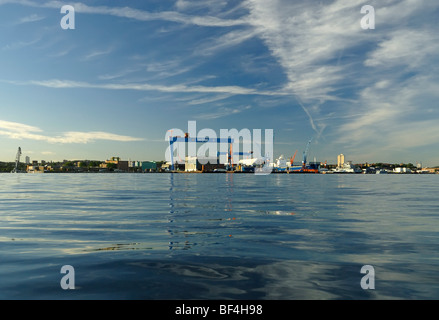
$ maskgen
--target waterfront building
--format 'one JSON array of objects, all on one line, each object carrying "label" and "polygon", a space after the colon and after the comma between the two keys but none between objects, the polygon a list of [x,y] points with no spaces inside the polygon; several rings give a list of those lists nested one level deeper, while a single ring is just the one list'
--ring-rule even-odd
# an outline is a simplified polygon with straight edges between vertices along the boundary
[{"label": "waterfront building", "polygon": [[342,168],[345,162],[345,158],[344,154],[339,154],[337,157],[337,167],[341,168],[341,166]]},{"label": "waterfront building", "polygon": [[154,161],[144,161],[142,162],[141,163],[141,168],[142,172],[147,172],[156,171],[157,169],[157,163]]},{"label": "waterfront building", "polygon": [[410,168],[402,167],[398,167],[394,169],[393,172],[396,173],[412,173],[411,169]]},{"label": "waterfront building", "polygon": [[199,169],[199,164],[198,159],[199,158],[195,157],[186,156],[185,161],[185,171],[188,172],[198,171]]}]

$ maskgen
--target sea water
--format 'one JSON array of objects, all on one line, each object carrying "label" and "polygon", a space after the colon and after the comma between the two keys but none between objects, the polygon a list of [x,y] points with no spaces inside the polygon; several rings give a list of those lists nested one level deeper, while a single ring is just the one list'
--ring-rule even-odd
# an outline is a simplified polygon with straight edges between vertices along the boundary
[{"label": "sea water", "polygon": [[[439,299],[439,175],[344,175],[276,174],[261,176],[250,174],[183,174],[161,173],[139,174],[117,173],[49,174],[0,174],[0,299],[276,299]],[[61,284],[66,276],[75,288],[63,289]],[[361,273],[365,265],[373,267],[374,274]],[[367,276],[374,287],[364,288],[362,282]],[[61,273],[62,266],[70,266],[75,272]]]}]

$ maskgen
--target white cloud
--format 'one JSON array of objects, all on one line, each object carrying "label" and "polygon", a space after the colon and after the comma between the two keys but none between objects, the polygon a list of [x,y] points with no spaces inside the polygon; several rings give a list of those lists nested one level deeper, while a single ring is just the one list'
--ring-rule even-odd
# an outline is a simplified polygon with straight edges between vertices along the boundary
[{"label": "white cloud", "polygon": [[[434,109],[437,95],[433,89],[438,83],[437,73],[439,44],[434,12],[438,10],[439,3],[431,1],[391,0],[369,3],[375,5],[376,17],[376,30],[363,30],[359,24],[363,15],[359,12],[365,1],[349,1],[340,0],[328,2],[312,1],[294,2],[283,0],[247,0],[245,3],[250,12],[249,21],[282,67],[287,77],[283,92],[295,95],[300,105],[309,118],[310,124],[318,136],[324,129],[333,126],[334,142],[360,150],[368,146],[368,151],[379,145],[388,151],[392,150],[393,139],[399,136],[409,141],[410,146],[415,145],[414,139],[409,139],[410,134],[419,138],[418,132],[433,134],[437,132],[432,122],[426,120],[424,110]],[[343,116],[327,117],[325,113],[332,114],[334,108],[325,109],[325,103],[339,101],[336,108]],[[350,92],[352,102],[346,102],[340,92],[346,93],[346,87]],[[423,143],[431,143],[435,139],[425,139]]]},{"label": "white cloud", "polygon": [[93,59],[97,57],[99,57],[110,54],[113,50],[112,48],[108,48],[110,49],[100,50],[94,50],[85,55],[82,59],[84,61],[92,60]]},{"label": "white cloud", "polygon": [[439,97],[439,93],[436,88],[438,80],[437,76],[427,74],[408,78],[404,81],[397,76],[388,78],[379,82],[374,86],[364,88],[356,105],[356,110],[362,110],[364,114],[353,117],[347,122],[340,124],[334,142],[342,145],[351,147],[355,150],[368,151],[372,153],[374,149],[380,149],[382,154],[396,150],[412,148],[420,146],[426,146],[438,143],[439,130],[437,124],[437,118],[439,110],[432,108]]},{"label": "white cloud", "polygon": [[198,64],[190,65],[185,65],[181,58],[175,58],[177,59],[172,59],[164,61],[151,61],[146,64],[146,71],[150,73],[154,73],[154,79],[162,79],[172,77],[186,73],[194,69]]},{"label": "white cloud", "polygon": [[283,89],[284,93],[296,96],[300,105],[309,118],[311,126],[318,136],[322,133],[325,123],[318,124],[314,119],[320,113],[312,112],[312,108],[319,110],[318,106],[326,102],[340,99],[335,93],[346,79],[346,72],[352,68],[351,64],[340,64],[340,57],[344,50],[354,48],[365,38],[359,23],[361,17],[359,5],[362,1],[336,1],[323,4],[317,1],[295,2],[284,0],[249,0],[245,2],[250,13],[248,21],[252,24],[255,30],[284,70],[287,80]]},{"label": "white cloud", "polygon": [[387,39],[380,42],[378,48],[371,53],[368,59],[365,60],[365,65],[371,67],[382,67],[389,68],[399,66],[403,66],[412,69],[416,69],[422,66],[425,66],[425,61],[429,61],[436,56],[439,51],[439,38],[436,30],[419,30],[403,29],[390,33],[387,37]]},{"label": "white cloud", "polygon": [[220,94],[216,95],[210,95],[202,97],[192,97],[188,102],[189,105],[194,105],[205,104],[214,102],[226,99],[232,96],[231,94]]},{"label": "white cloud", "polygon": [[[224,1],[213,2],[177,0],[172,11],[152,12],[126,7],[93,6],[83,3],[74,3],[77,13],[106,15],[140,21],[162,20],[176,23],[165,26],[179,28],[179,24],[223,28],[212,37],[196,43],[191,58],[200,58],[197,67],[204,63],[202,55],[211,55],[231,46],[236,46],[256,37],[260,38],[283,71],[282,78],[287,79],[281,88],[273,91],[240,86],[207,86],[185,83],[164,84],[161,80],[174,75],[173,70],[181,73],[191,71],[194,66],[185,66],[183,59],[161,63],[144,64],[144,68],[153,75],[146,82],[96,83],[55,79],[51,80],[31,81],[15,84],[42,86],[52,88],[89,88],[111,90],[157,91],[163,93],[191,93],[198,98],[187,104],[200,104],[212,102],[236,95],[250,95],[269,96],[276,100],[280,97],[296,97],[298,102],[293,105],[302,109],[308,117],[310,127],[319,135],[330,131],[336,143],[355,146],[359,149],[379,143],[380,148],[391,148],[393,139],[399,135],[414,145],[411,135],[419,138],[418,132],[436,135],[433,121],[427,118],[435,114],[437,103],[439,37],[437,31],[437,14],[439,2],[429,0],[399,0],[369,1],[376,8],[376,30],[361,30],[361,6],[367,3],[363,0],[303,1],[275,0],[246,0],[239,4],[241,15],[236,19],[224,19],[233,15],[223,11],[231,6]],[[20,0],[22,5],[59,9],[62,5],[61,1],[38,2],[27,0]],[[201,114],[205,119],[219,117],[235,111],[221,107],[215,112]],[[87,135],[71,133],[60,136],[66,140],[88,141]],[[123,71],[119,73],[102,75],[99,80],[112,80],[126,75]],[[106,52],[96,50],[85,57],[90,59]],[[210,12],[204,16],[189,13]],[[88,136],[98,137],[103,135],[95,132]],[[0,0],[0,5],[14,1]],[[15,47],[30,44],[18,42]],[[423,143],[431,143],[433,139],[427,138]],[[14,48],[12,44],[2,49]]]},{"label": "white cloud", "polygon": [[184,84],[168,85],[160,85],[144,83],[115,83],[97,84],[86,82],[73,81],[69,80],[51,79],[53,80],[34,80],[26,82],[4,81],[5,82],[20,85],[34,85],[57,89],[64,88],[88,88],[114,90],[126,90],[149,91],[155,91],[173,93],[214,93],[219,94],[242,95],[284,96],[288,94],[280,91],[267,91],[237,86],[212,86],[212,87],[197,85],[189,86]]},{"label": "white cloud", "polygon": [[229,116],[234,114],[238,114],[244,111],[251,109],[251,105],[247,105],[247,106],[235,108],[222,107],[218,108],[215,112],[198,114],[194,117],[197,119],[204,120],[210,120],[224,117]]},{"label": "white cloud", "polygon": [[[75,9],[75,13],[96,14],[107,15],[141,21],[148,21],[161,20],[183,24],[189,24],[207,27],[228,27],[246,24],[246,21],[229,19],[223,19],[213,16],[195,16],[183,14],[176,11],[171,11],[151,12],[128,7],[91,6],[80,2],[70,3]],[[25,0],[12,1],[8,0],[0,1],[0,5],[12,3],[26,6],[52,8],[58,10],[66,3],[59,1],[49,1],[44,3]]]},{"label": "white cloud", "polygon": [[270,1],[262,0],[248,0],[247,5],[250,11],[250,21],[277,60],[283,68],[288,78],[288,82],[285,86],[286,90],[300,96],[300,99],[306,103],[330,96],[341,79],[345,70],[351,67],[333,63],[345,48],[351,48],[358,45],[365,38],[359,23],[361,17],[358,6],[360,1],[341,2],[339,1],[322,4],[316,1],[291,3],[290,1],[274,0]]},{"label": "white cloud", "polygon": [[60,58],[65,56],[69,54],[73,49],[74,48],[67,48],[52,54],[47,55],[52,58]]},{"label": "white cloud", "polygon": [[12,132],[41,132],[43,131],[39,128],[32,126],[15,122],[0,120],[0,129],[1,129]]},{"label": "white cloud", "polygon": [[21,24],[35,22],[40,21],[46,18],[37,14],[31,14],[31,15],[24,17],[19,20],[17,24]]},{"label": "white cloud", "polygon": [[[192,16],[173,11],[155,12],[151,12],[125,7],[108,7],[104,6],[92,7],[82,3],[76,3],[74,6],[76,12],[80,13],[103,14],[109,15],[142,21],[162,20],[179,23],[210,27],[227,27],[245,24],[245,22],[238,20],[232,20],[222,19],[211,16]],[[57,7],[61,4],[57,3]]]},{"label": "white cloud", "polygon": [[31,46],[37,44],[41,39],[42,38],[38,38],[33,40],[27,41],[18,41],[8,44],[4,45],[2,48],[2,50],[16,50]]},{"label": "white cloud", "polygon": [[141,141],[144,139],[120,135],[104,132],[66,132],[58,136],[48,136],[41,134],[43,130],[37,127],[27,125],[15,122],[0,120],[0,135],[6,136],[12,139],[26,139],[39,141],[43,141],[51,143],[71,144],[76,143],[89,143],[98,140],[105,140],[122,142]]},{"label": "white cloud", "polygon": [[175,6],[178,10],[182,11],[206,9],[210,12],[220,12],[228,5],[227,1],[223,0],[219,0],[213,1],[209,0],[207,1],[197,0],[193,1],[187,0],[177,0],[175,4]]},{"label": "white cloud", "polygon": [[246,29],[233,30],[223,35],[214,38],[208,41],[195,50],[194,55],[211,55],[218,52],[219,50],[223,50],[240,44],[256,36],[258,34],[251,28],[244,28]]}]

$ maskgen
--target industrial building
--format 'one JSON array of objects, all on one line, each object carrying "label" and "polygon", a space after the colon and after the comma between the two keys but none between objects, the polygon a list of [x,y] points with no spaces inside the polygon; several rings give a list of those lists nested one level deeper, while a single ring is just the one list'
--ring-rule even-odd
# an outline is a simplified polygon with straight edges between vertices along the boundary
[{"label": "industrial building", "polygon": [[141,168],[142,172],[153,172],[157,171],[157,163],[154,161],[145,161],[141,162]]},{"label": "industrial building", "polygon": [[121,162],[120,157],[113,157],[109,160],[106,160],[105,163],[100,164],[100,168],[103,169],[107,169],[115,166],[115,168],[114,169],[118,171],[128,172],[129,170],[129,161],[122,161]]}]

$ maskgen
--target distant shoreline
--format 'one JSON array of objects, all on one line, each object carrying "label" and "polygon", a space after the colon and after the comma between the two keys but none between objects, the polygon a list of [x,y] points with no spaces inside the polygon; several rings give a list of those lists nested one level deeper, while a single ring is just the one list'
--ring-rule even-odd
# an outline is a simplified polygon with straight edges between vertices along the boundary
[{"label": "distant shoreline", "polygon": [[[117,172],[109,171],[105,172],[89,171],[50,171],[46,172],[39,172],[35,173],[25,172],[18,172],[14,174],[28,174],[32,175],[49,174],[174,174],[172,173],[179,174],[251,174],[255,175],[255,172],[228,171],[224,172],[214,172],[192,171],[168,171],[146,172]],[[274,171],[266,175],[272,174],[295,175],[309,174],[312,175],[378,175],[375,173],[362,173],[340,172],[307,172],[293,171],[289,172],[281,171]],[[434,173],[430,172],[424,172],[420,173],[416,172],[408,173],[403,173],[389,172],[384,175],[432,175],[439,174],[439,172]],[[11,172],[5,172],[0,172],[0,173],[11,174]]]}]

